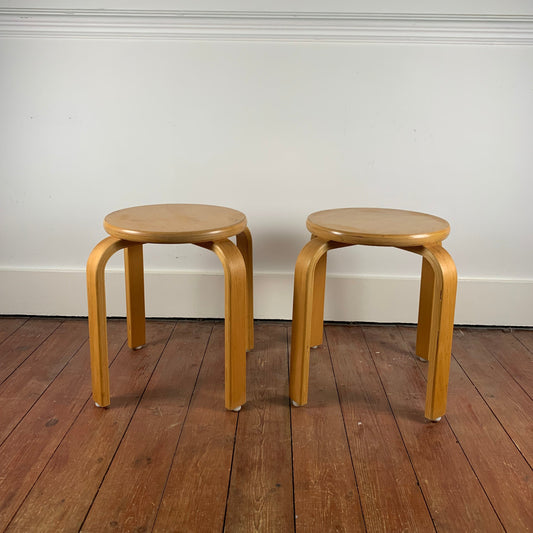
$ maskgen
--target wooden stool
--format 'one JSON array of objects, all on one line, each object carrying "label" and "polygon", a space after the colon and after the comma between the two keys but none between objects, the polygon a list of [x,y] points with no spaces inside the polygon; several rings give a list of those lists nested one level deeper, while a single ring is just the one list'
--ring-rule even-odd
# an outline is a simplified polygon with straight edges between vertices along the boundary
[{"label": "wooden stool", "polygon": [[[90,254],[87,265],[88,309],[93,397],[97,406],[105,407],[110,404],[104,268],[110,257],[119,250],[124,249],[128,338],[128,347],[137,349],[145,345],[145,319],[143,256],[142,244],[147,243],[176,244],[191,243],[212,251],[217,254],[223,266],[225,275],[225,407],[237,411],[246,401],[246,351],[253,349],[253,293],[252,240],[245,215],[238,211],[218,206],[187,204],[164,204],[134,207],[114,212],[105,217],[104,228],[111,235],[99,243]],[[236,235],[237,246],[227,239]]]},{"label": "wooden stool", "polygon": [[307,218],[307,227],[313,236],[299,254],[295,269],[290,378],[290,396],[295,406],[307,404],[310,347],[321,344],[323,337],[323,316],[327,250],[354,245],[392,246],[423,256],[416,347],[416,352],[419,357],[429,362],[425,417],[436,422],[445,412],[453,330],[457,276],[455,265],[450,255],[441,245],[441,241],[446,238],[450,230],[448,222],[432,215],[400,210],[369,208],[347,208],[315,212]]}]

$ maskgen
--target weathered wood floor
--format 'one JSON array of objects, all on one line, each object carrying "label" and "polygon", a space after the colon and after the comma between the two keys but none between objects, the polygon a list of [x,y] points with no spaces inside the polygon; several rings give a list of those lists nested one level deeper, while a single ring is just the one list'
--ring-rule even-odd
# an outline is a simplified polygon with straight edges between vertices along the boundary
[{"label": "weathered wood floor", "polygon": [[447,413],[439,424],[424,421],[425,365],[413,357],[415,330],[411,327],[327,325],[325,344],[312,352],[309,405],[298,409],[288,407],[288,361],[289,323],[257,322],[255,350],[248,355],[248,402],[238,414],[223,409],[223,322],[214,321],[149,320],[147,327],[148,345],[141,351],[131,351],[126,344],[125,320],[109,320],[112,400],[111,409],[96,409],[90,398],[89,352],[85,319],[0,318],[0,531],[31,532],[177,531],[184,532],[292,532],[367,531],[512,532],[533,531],[533,330],[456,329]]}]

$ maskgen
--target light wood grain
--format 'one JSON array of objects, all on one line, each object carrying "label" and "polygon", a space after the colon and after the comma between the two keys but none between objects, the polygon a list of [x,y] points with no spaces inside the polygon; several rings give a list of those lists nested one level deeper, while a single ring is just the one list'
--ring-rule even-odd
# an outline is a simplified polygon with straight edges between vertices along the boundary
[{"label": "light wood grain", "polygon": [[142,244],[125,248],[124,254],[126,292],[127,323],[128,325],[128,344],[130,348],[138,348],[144,345],[146,341],[145,332],[145,307],[144,284],[143,253],[143,249]]},{"label": "light wood grain", "polygon": [[213,242],[211,248],[219,258],[223,266],[225,274],[225,384],[225,407],[230,410],[238,409],[246,402],[246,349],[248,337],[246,307],[246,266],[242,255],[237,247],[229,240]]},{"label": "light wood grain", "polygon": [[328,248],[328,243],[317,238],[309,241],[303,248],[298,257],[295,268],[292,327],[290,376],[290,396],[293,402],[299,405],[307,404],[309,373],[309,352],[311,345],[311,337],[313,306],[313,293],[315,281],[315,270],[322,256],[326,255]]},{"label": "light wood grain", "polygon": [[[245,215],[238,211],[223,207],[198,204],[161,204],[128,208],[111,213],[105,218],[104,227],[111,236],[100,242],[92,251],[87,262],[87,284],[89,327],[91,346],[91,368],[94,400],[97,405],[103,407],[110,405],[109,375],[107,356],[106,312],[105,289],[105,267],[110,257],[119,250],[125,249],[126,297],[128,328],[128,342],[130,347],[138,348],[145,344],[145,302],[144,298],[143,243],[192,243],[212,251],[218,256],[223,266],[225,275],[226,358],[226,387],[225,404],[228,409],[238,409],[246,402],[246,350],[253,349],[253,258],[251,233],[247,227]],[[237,244],[233,244],[227,237],[235,237]]]},{"label": "light wood grain", "polygon": [[448,236],[450,229],[448,222],[438,217],[428,214],[402,210],[373,208],[342,208],[316,212],[310,215],[307,220],[307,227],[310,232],[324,240],[328,240],[350,244],[359,244],[381,246],[414,246],[432,244],[440,242]]},{"label": "light wood grain", "polygon": [[246,267],[246,309],[247,331],[247,344],[246,348],[248,352],[254,348],[254,310],[253,287],[253,248],[251,232],[247,227],[243,232],[237,234],[236,239],[237,246],[243,257]]},{"label": "light wood grain", "polygon": [[445,412],[457,284],[457,272],[452,258],[439,242],[449,234],[449,225],[445,220],[426,214],[407,211],[384,209],[347,208],[317,212],[308,216],[307,227],[312,233],[312,238],[303,248],[298,257],[295,268],[293,310],[293,329],[291,349],[290,393],[292,401],[299,405],[307,403],[309,371],[309,347],[320,343],[322,339],[326,253],[335,248],[357,244],[364,245],[392,246],[423,256],[420,294],[418,351],[421,357],[429,361],[425,416],[430,420],[439,420]]},{"label": "light wood grain", "polygon": [[91,352],[91,369],[93,393],[93,399],[100,407],[107,407],[110,403],[107,332],[106,317],[105,274],[105,266],[112,255],[123,248],[138,245],[136,243],[120,240],[113,237],[108,237],[99,243],[90,254],[87,264],[87,288],[89,333]]},{"label": "light wood grain", "polygon": [[[446,404],[453,333],[455,305],[457,286],[457,274],[454,262],[446,250],[439,245],[421,247],[407,248],[406,250],[421,255],[431,268],[433,284],[428,306],[431,310],[430,317],[426,320],[429,327],[428,342],[428,357],[429,363],[425,415],[428,420],[438,420],[446,412]],[[425,322],[422,327],[427,327]]]},{"label": "light wood grain", "polygon": [[104,228],[110,235],[120,239],[145,243],[191,243],[212,241],[225,239],[241,233],[245,230],[247,223],[245,215],[238,211],[224,207],[199,204],[159,204],[133,207],[116,211],[106,216],[104,222]]}]

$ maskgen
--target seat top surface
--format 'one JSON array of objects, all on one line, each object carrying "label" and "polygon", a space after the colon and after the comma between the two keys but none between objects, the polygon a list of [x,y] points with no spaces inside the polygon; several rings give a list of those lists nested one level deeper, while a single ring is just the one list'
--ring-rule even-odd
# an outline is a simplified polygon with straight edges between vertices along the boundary
[{"label": "seat top surface", "polygon": [[311,233],[324,240],[353,244],[362,244],[380,246],[396,246],[401,247],[418,246],[439,243],[448,236],[450,229],[449,223],[444,219],[428,214],[404,210],[373,208],[341,208],[315,212],[308,216],[307,227]]},{"label": "seat top surface", "polygon": [[247,222],[244,214],[236,210],[224,207],[199,204],[161,204],[132,207],[110,213],[104,219],[104,229],[112,236],[124,240],[147,243],[195,243],[221,240],[239,234],[246,228]]}]

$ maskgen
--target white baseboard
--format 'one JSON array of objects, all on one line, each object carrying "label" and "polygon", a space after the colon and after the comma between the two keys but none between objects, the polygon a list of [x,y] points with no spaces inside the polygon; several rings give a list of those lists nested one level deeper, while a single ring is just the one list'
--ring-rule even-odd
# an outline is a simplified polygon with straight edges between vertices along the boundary
[{"label": "white baseboard", "polygon": [[[332,275],[327,279],[325,314],[326,320],[345,321],[415,323],[417,319],[418,291],[418,278],[398,277],[344,276]],[[0,314],[75,316],[86,316],[85,272],[80,270],[37,269],[0,269]],[[146,314],[150,317],[194,317],[217,318],[224,316],[223,274],[179,271],[149,271],[145,273],[146,295]],[[533,326],[533,279],[459,279],[455,323],[460,324],[521,326]],[[293,275],[288,273],[256,273],[254,280],[255,318],[260,319],[291,319],[292,309]],[[124,277],[122,271],[110,269],[107,273],[107,311],[109,316],[125,316]]]}]

